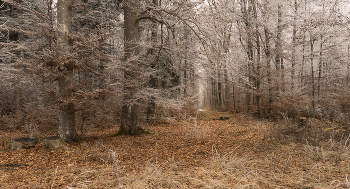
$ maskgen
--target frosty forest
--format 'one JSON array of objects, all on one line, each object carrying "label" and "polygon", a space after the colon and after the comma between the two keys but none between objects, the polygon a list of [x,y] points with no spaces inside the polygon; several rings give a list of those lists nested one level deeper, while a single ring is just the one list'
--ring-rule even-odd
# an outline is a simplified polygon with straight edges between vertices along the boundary
[{"label": "frosty forest", "polygon": [[[350,173],[350,92],[350,2],[345,0],[124,0],[0,0],[0,149],[0,188],[226,188],[350,188],[348,177]],[[47,149],[50,141],[58,138],[60,149]],[[13,145],[24,140],[35,141],[20,148]],[[21,175],[24,169],[28,174]]]}]

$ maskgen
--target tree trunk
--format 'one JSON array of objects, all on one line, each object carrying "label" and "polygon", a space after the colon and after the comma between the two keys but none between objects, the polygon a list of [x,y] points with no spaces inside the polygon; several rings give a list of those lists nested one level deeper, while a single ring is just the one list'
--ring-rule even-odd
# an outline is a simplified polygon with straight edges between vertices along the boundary
[{"label": "tree trunk", "polygon": [[[282,17],[281,6],[279,3],[278,8],[278,16],[277,31],[277,35],[275,47],[276,51],[275,63],[277,74],[278,81],[280,78],[281,77],[283,79],[283,74],[282,75],[283,69],[282,71],[283,67],[282,50]],[[276,91],[277,95],[279,95],[280,85],[279,87],[279,83],[277,87],[276,86]],[[282,79],[282,83],[283,81]]]},{"label": "tree trunk", "polygon": [[[137,66],[137,62],[138,61],[134,60],[129,63],[130,65],[125,68],[124,75],[124,89],[125,93],[123,99],[124,97],[124,103],[122,107],[121,120],[121,124],[119,132],[121,134],[125,134],[134,135],[141,134],[142,130],[138,124],[138,109],[139,109],[135,95],[137,91],[137,89],[133,81],[137,78],[136,73],[133,67]],[[139,32],[138,34],[139,25],[137,21],[138,13],[138,0],[128,0],[124,2],[124,60],[126,61],[132,57],[138,55],[138,44]],[[129,81],[131,83],[125,83]]]},{"label": "tree trunk", "polygon": [[[317,91],[317,95],[318,99],[320,97],[321,85],[322,70],[324,69],[322,68],[323,62],[323,46],[324,40],[323,42],[324,30],[325,30],[323,26],[322,28],[322,32],[320,38],[320,48],[319,57],[318,74],[318,82]],[[322,15],[324,18],[325,14],[325,4],[323,1],[323,13]]]},{"label": "tree trunk", "polygon": [[[21,108],[21,92],[20,75],[18,74],[16,74],[16,78],[14,80],[14,92],[13,97],[14,109],[14,113],[17,114],[20,112]],[[9,40],[14,43],[18,44],[19,42],[19,32],[17,31],[9,31]],[[14,50],[13,53],[16,56],[12,57],[12,58],[11,62],[21,64],[19,63],[21,55],[21,51],[19,50]],[[17,10],[16,12],[13,5],[11,5],[10,8],[9,16],[11,17],[15,17],[19,16]],[[1,6],[5,6],[3,1],[3,5],[2,3]],[[22,69],[19,67],[17,67],[17,69]]]},{"label": "tree trunk", "polygon": [[322,72],[322,68],[323,60],[322,61],[323,55],[323,34],[321,34],[320,50],[319,55],[320,57],[319,58],[318,73],[318,80],[317,93],[317,97],[320,97],[321,83]]},{"label": "tree trunk", "polygon": [[[301,77],[301,89],[303,88],[304,84],[304,68],[306,60],[305,54],[306,42],[306,33],[304,29],[303,33],[302,52],[303,56],[302,57],[302,64],[300,74],[301,74],[300,79]],[[305,0],[304,3],[304,11],[306,14],[306,9],[307,1]],[[306,25],[306,21],[304,18],[304,25]]]},{"label": "tree trunk", "polygon": [[314,43],[315,39],[311,34],[310,37],[310,55],[311,59],[310,57],[311,67],[311,74],[312,90],[312,103],[313,113],[315,110],[315,91],[316,93],[315,84],[314,67],[314,61],[313,63],[314,55],[314,51],[313,53],[314,47]]},{"label": "tree trunk", "polygon": [[231,90],[230,90],[232,86],[232,84],[230,80],[229,82],[228,75],[228,71],[226,66],[225,64],[224,71],[224,83],[225,91],[224,89],[225,97],[225,111],[233,110],[231,98],[232,94],[233,95]]},{"label": "tree trunk", "polygon": [[[218,108],[221,112],[222,111],[223,105],[223,99],[222,94],[223,96],[222,89],[222,84],[219,79],[218,86]],[[220,80],[220,77],[219,78]]]},{"label": "tree trunk", "polygon": [[347,70],[347,82],[349,82],[350,76],[350,45],[348,45],[348,52],[347,53],[348,57],[347,61],[348,59]]},{"label": "tree trunk", "polygon": [[227,56],[229,52],[230,43],[231,37],[232,23],[230,27],[229,26],[228,34],[225,33],[224,37],[225,41],[223,47],[225,55],[224,57],[226,58],[224,68],[224,82],[225,88],[224,92],[225,100],[225,109],[226,111],[231,110],[231,111],[233,110],[232,103],[230,99],[230,97],[234,94],[230,93],[233,92],[230,90],[233,85],[231,81],[229,80],[228,75],[228,70],[227,66],[228,62],[227,60]]},{"label": "tree trunk", "polygon": [[[15,114],[18,114],[21,110],[21,90],[20,75],[17,74],[15,79],[14,80],[14,94],[13,94],[14,110]],[[19,33],[16,31],[13,31],[9,32],[9,39],[13,42],[18,44],[19,42]],[[14,52],[15,56],[12,60],[12,63],[20,62],[21,52],[20,50],[15,50]],[[22,69],[19,67],[17,67],[17,69]]]},{"label": "tree trunk", "polygon": [[[54,27],[54,23],[52,10],[53,0],[49,0],[48,3],[48,15],[50,23],[50,32],[52,32],[52,30]],[[51,51],[52,49],[52,45],[53,39],[56,37],[53,37],[49,36],[48,39],[49,43],[49,47]],[[54,35],[54,31],[52,34]]]},{"label": "tree trunk", "polygon": [[184,65],[182,66],[183,72],[183,91],[184,97],[188,96],[190,93],[188,89],[189,84],[190,82],[189,77],[191,73],[187,73],[189,72],[189,68],[190,66],[188,62],[188,58],[189,42],[189,36],[190,30],[189,32],[188,28],[184,27],[183,30],[184,39],[185,43],[184,61]]},{"label": "tree trunk", "polygon": [[[153,45],[152,46],[150,50],[149,48],[149,53],[150,55],[154,55],[155,53],[155,46],[157,45],[158,39],[158,25],[160,25],[156,22],[155,22],[153,23],[152,23],[151,41]],[[150,118],[155,116],[155,109],[156,105],[155,101],[155,97],[152,96],[149,101],[147,106],[147,110],[146,114],[147,120],[150,120]],[[154,88],[158,88],[156,78],[152,78],[149,83],[150,87]],[[152,0],[153,6],[157,7],[159,4],[158,0]],[[155,61],[156,61],[156,65],[157,64],[159,60],[159,56]],[[161,37],[163,37],[162,34]]]},{"label": "tree trunk", "polygon": [[306,34],[304,30],[303,34],[303,38],[302,53],[303,54],[302,57],[302,62],[300,74],[300,79],[301,89],[303,88],[304,84],[303,85],[304,81],[304,68],[306,59],[305,56],[305,50],[306,38]]},{"label": "tree trunk", "polygon": [[[72,94],[72,92],[69,88],[73,86],[73,69],[67,61],[70,54],[71,49],[71,45],[67,37],[71,32],[71,19],[72,17],[71,12],[72,0],[58,0],[57,5],[57,12],[58,30],[59,28],[58,37],[58,50],[61,61],[64,61],[64,66],[59,68],[62,75],[58,79],[59,91],[59,95],[69,98]],[[60,105],[59,110],[59,125],[58,134],[64,141],[68,142],[72,142],[76,140],[77,136],[75,125],[75,112],[74,105],[71,101],[66,104]]]},{"label": "tree trunk", "polygon": [[[263,116],[262,105],[262,101],[261,82],[261,72],[260,74],[261,65],[260,58],[261,54],[260,39],[259,30],[259,26],[256,22],[255,28],[256,42],[256,52],[257,50],[256,57],[256,71],[255,75],[256,87],[256,98],[258,109],[258,114],[261,119]],[[254,19],[257,20],[257,14],[256,5],[254,1],[252,1],[253,5],[253,9]]]},{"label": "tree trunk", "polygon": [[261,119],[263,116],[262,103],[262,99],[261,82],[261,75],[260,71],[261,67],[260,62],[260,41],[258,33],[257,34],[257,75],[256,84],[257,96],[256,96],[258,108],[258,114]]},{"label": "tree trunk", "polygon": [[297,7],[298,9],[297,1],[295,0],[294,3],[294,12],[293,27],[292,44],[292,65],[291,82],[291,86],[293,90],[294,88],[294,84],[295,72],[296,56],[296,34],[297,30],[296,26],[297,18]]},{"label": "tree trunk", "polygon": [[233,109],[235,113],[237,109],[235,95],[235,86],[233,82],[232,85],[232,94],[233,108]]},{"label": "tree trunk", "polygon": [[20,77],[18,74],[15,79],[14,77],[15,82],[14,80],[14,92],[13,96],[14,104],[14,108],[15,114],[19,114],[21,110],[21,88]]},{"label": "tree trunk", "polygon": [[273,103],[272,94],[271,77],[271,60],[270,43],[270,34],[267,27],[265,26],[264,25],[265,42],[266,44],[265,49],[266,63],[266,67],[268,71],[267,75],[268,85],[268,112],[271,113],[272,107],[272,101]]},{"label": "tree trunk", "polygon": [[255,79],[253,73],[254,64],[253,63],[253,57],[254,51],[253,53],[252,34],[252,26],[251,19],[253,11],[252,9],[252,5],[255,1],[249,0],[249,4],[247,1],[243,0],[241,2],[241,12],[243,13],[245,25],[245,30],[247,33],[247,46],[248,66],[248,78],[247,89],[246,98],[247,112],[251,111],[252,100],[253,98],[252,92],[252,88],[251,86]]}]

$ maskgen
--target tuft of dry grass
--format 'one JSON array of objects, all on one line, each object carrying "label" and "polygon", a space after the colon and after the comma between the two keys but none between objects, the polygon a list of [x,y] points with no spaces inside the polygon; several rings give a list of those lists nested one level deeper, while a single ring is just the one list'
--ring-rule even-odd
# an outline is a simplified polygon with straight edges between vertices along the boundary
[{"label": "tuft of dry grass", "polygon": [[190,116],[186,117],[185,118],[183,121],[183,132],[187,139],[192,140],[202,140],[205,138],[206,134],[206,129],[197,121],[198,115],[198,110],[196,114],[194,117]]}]

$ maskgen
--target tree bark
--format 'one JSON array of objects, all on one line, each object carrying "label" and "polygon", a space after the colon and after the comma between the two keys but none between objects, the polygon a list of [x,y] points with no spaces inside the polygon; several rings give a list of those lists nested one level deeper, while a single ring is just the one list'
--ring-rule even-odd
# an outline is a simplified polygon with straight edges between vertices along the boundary
[{"label": "tree bark", "polygon": [[347,82],[349,82],[350,76],[350,45],[348,45],[348,49],[347,56],[348,54],[347,61],[348,59],[347,70]]},{"label": "tree bark", "polygon": [[[283,83],[283,67],[282,48],[282,12],[281,7],[283,6],[279,4],[278,7],[278,17],[277,30],[277,34],[275,47],[276,51],[275,64],[277,73],[277,77],[278,79],[281,77]],[[276,88],[276,92],[278,96],[280,88],[279,84]]]},{"label": "tree bark", "polygon": [[[323,40],[324,34],[324,30],[325,30],[323,26],[322,27],[322,32],[320,38],[320,48],[319,57],[318,74],[318,82],[317,91],[317,95],[318,99],[320,97],[321,89],[321,80],[323,68],[322,66],[323,64],[323,45],[324,41]],[[322,15],[324,18],[325,14],[325,6],[326,6],[324,2],[323,3],[323,11]]]},{"label": "tree bark", "polygon": [[[258,109],[258,114],[261,119],[263,117],[262,102],[261,80],[261,64],[260,60],[261,52],[259,29],[259,25],[256,23],[255,27],[256,45],[256,52],[257,50],[256,57],[256,71],[255,75],[256,87],[256,98]],[[257,20],[257,12],[256,5],[254,1],[252,1],[253,5],[253,11],[254,19]]]},{"label": "tree bark", "polygon": [[323,56],[323,34],[321,34],[320,50],[319,54],[320,58],[319,56],[318,74],[318,82],[317,91],[317,95],[318,99],[320,97],[321,83],[322,72]]},{"label": "tree bark", "polygon": [[[13,93],[14,110],[15,114],[16,114],[20,113],[21,109],[21,91],[20,75],[17,74],[15,79],[14,80],[14,95]],[[9,32],[9,39],[13,42],[18,44],[19,42],[19,33],[16,31],[11,31],[13,32]],[[15,50],[14,52],[15,56],[12,60],[12,63],[19,63],[21,55],[21,51],[19,50]],[[17,69],[21,69],[19,66]]]},{"label": "tree bark", "polygon": [[314,63],[313,58],[314,60],[314,54],[313,49],[314,51],[314,46],[315,38],[310,33],[310,55],[311,59],[310,57],[311,67],[311,74],[312,90],[312,103],[313,113],[315,110],[315,91],[316,93],[315,84],[314,67]]},{"label": "tree bark", "polygon": [[[54,27],[53,14],[52,10],[53,0],[49,0],[48,3],[48,15],[50,23],[50,33]],[[53,38],[49,36],[48,39],[49,43],[49,47],[51,51],[52,49],[52,43],[54,38]],[[54,31],[53,34],[54,36]]]},{"label": "tree bark", "polygon": [[[153,23],[152,23],[151,41],[153,45],[149,50],[149,54],[152,55],[156,54],[155,53],[155,45],[157,44],[158,40],[158,25],[160,25],[156,22],[155,22]],[[155,97],[152,96],[149,101],[147,106],[147,110],[146,114],[147,120],[150,120],[150,118],[155,116],[155,107],[156,109]],[[156,76],[153,79],[152,77],[149,84],[151,88],[156,88],[158,87],[157,85]],[[154,5],[156,8],[159,4],[158,0],[152,0],[153,7]],[[156,62],[158,65],[159,57],[155,60]],[[162,35],[161,37],[163,37]]]},{"label": "tree bark", "polygon": [[291,86],[293,90],[294,88],[294,84],[295,72],[296,56],[296,39],[297,41],[296,34],[297,30],[296,26],[297,18],[297,11],[298,7],[297,2],[296,0],[294,2],[294,10],[293,27],[292,44],[292,65],[291,82]]},{"label": "tree bark", "polygon": [[[14,108],[14,113],[16,114],[20,113],[21,109],[21,90],[20,75],[18,74],[16,74],[16,78],[14,80],[14,88],[13,101],[14,105],[13,110]],[[10,42],[12,42],[18,44],[19,42],[19,32],[17,31],[9,31],[9,37],[8,35]],[[19,63],[21,55],[21,51],[19,50],[13,50],[14,57],[12,57],[11,63]],[[19,16],[19,14],[14,7],[14,5],[10,4],[10,8],[9,15],[7,15],[11,17],[15,17]],[[6,7],[5,2],[0,2],[1,4],[4,8]],[[19,67],[17,67],[17,69],[22,69]]]},{"label": "tree bark", "polygon": [[271,82],[272,84],[271,77],[271,60],[270,43],[270,34],[267,27],[265,26],[264,25],[265,43],[265,49],[266,63],[266,67],[268,71],[267,76],[268,84],[268,113],[271,113],[272,107],[272,105],[271,107],[273,101],[272,96],[272,89]]},{"label": "tree bark", "polygon": [[234,109],[232,103],[231,99],[230,99],[233,95],[231,90],[230,90],[232,86],[231,81],[229,81],[228,75],[228,71],[226,66],[225,64],[224,71],[224,83],[225,91],[224,89],[225,101],[225,111],[229,111],[228,110],[232,111]]},{"label": "tree bark", "polygon": [[258,113],[259,117],[262,118],[263,116],[262,103],[262,99],[261,82],[261,73],[260,52],[261,54],[260,47],[260,41],[258,33],[257,36],[257,75],[256,86],[257,94],[256,99],[257,97]]},{"label": "tree bark", "polygon": [[[303,88],[304,84],[304,68],[306,61],[305,53],[306,45],[306,33],[304,29],[303,33],[302,52],[303,56],[302,54],[302,64],[300,74],[301,74],[300,79],[301,77],[301,89]],[[305,13],[303,14],[306,14],[306,9],[307,1],[305,0],[304,3],[304,11]],[[304,18],[304,25],[306,25],[306,18]]]},{"label": "tree bark", "polygon": [[[69,57],[71,49],[71,45],[69,39],[68,41],[68,36],[71,32],[71,21],[72,15],[71,10],[72,0],[58,0],[57,5],[57,12],[58,30],[59,28],[58,37],[58,50],[60,59],[63,63],[59,69],[62,75],[58,79],[59,91],[59,95],[67,98],[71,97],[72,93],[70,89],[73,84],[73,68],[69,64]],[[77,135],[75,125],[75,112],[74,105],[71,101],[65,104],[59,106],[59,123],[58,134],[64,141],[68,142],[72,142],[77,139]]]},{"label": "tree bark", "polygon": [[252,32],[252,26],[251,20],[253,11],[252,4],[255,2],[251,0],[245,1],[247,0],[241,0],[241,11],[243,15],[245,24],[245,30],[247,34],[247,53],[246,51],[248,58],[248,80],[247,87],[246,100],[247,112],[251,111],[252,100],[253,98],[251,85],[255,82],[255,79],[253,73],[254,64],[253,61],[254,61],[253,57],[254,53],[253,50],[252,37],[253,39]]},{"label": "tree bark", "polygon": [[[135,70],[131,67],[137,66],[137,62],[138,61],[134,60],[129,63],[130,65],[125,68],[124,75],[124,103],[122,107],[121,120],[121,124],[119,132],[121,134],[125,134],[134,135],[141,134],[142,130],[138,124],[138,110],[139,108],[135,96],[137,89],[134,83],[137,76]],[[127,61],[133,56],[138,55],[138,46],[139,32],[138,34],[139,25],[137,21],[138,13],[138,0],[126,0],[124,3],[124,60]],[[125,83],[129,81],[131,83]]]}]

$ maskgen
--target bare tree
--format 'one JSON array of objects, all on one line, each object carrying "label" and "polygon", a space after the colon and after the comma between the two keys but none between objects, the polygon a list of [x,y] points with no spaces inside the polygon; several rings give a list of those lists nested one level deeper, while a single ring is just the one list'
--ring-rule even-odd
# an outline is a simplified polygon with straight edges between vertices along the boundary
[{"label": "bare tree", "polygon": [[123,133],[132,135],[136,135],[141,133],[141,129],[138,123],[138,114],[139,108],[136,96],[135,95],[137,92],[137,83],[134,83],[136,77],[137,77],[135,68],[137,67],[138,62],[135,58],[139,53],[138,46],[139,32],[138,34],[139,27],[137,19],[139,10],[139,4],[138,0],[129,0],[124,2],[124,61],[128,64],[125,68],[124,75],[124,103],[122,107],[121,122],[119,133]]},{"label": "bare tree", "polygon": [[[71,11],[72,4],[72,0],[58,0],[57,5],[57,9],[58,35],[58,41],[57,39],[60,64],[59,68],[60,74],[58,79],[59,91],[59,95],[68,97],[72,95],[73,77],[73,66],[70,58],[71,50],[71,43],[69,39],[72,29],[71,21],[72,17],[72,9]],[[60,105],[59,120],[59,127],[58,132],[60,137],[65,141],[71,142],[77,140],[77,135],[75,125],[75,114],[74,103],[69,101],[64,103]]]}]

